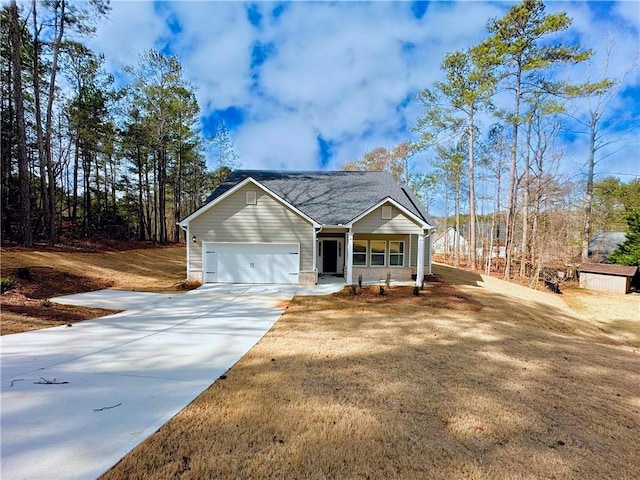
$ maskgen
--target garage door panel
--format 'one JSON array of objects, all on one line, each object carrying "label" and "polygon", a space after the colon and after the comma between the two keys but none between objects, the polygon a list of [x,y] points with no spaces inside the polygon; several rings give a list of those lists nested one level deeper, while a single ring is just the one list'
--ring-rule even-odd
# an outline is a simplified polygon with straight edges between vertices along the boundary
[{"label": "garage door panel", "polygon": [[[215,266],[206,264],[205,272],[215,272],[215,274],[205,274],[205,282],[248,283],[297,283],[299,272],[299,245],[295,244],[209,244],[205,258],[205,262],[216,262]],[[215,255],[208,253],[215,250]]]}]

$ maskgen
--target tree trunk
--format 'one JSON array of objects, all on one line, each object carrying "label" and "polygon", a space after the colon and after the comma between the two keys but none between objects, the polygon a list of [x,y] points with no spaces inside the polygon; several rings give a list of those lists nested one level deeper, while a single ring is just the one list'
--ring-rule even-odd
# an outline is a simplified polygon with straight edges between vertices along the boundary
[{"label": "tree trunk", "polygon": [[468,127],[469,131],[469,143],[468,147],[469,151],[468,179],[469,183],[469,238],[468,242],[469,250],[469,259],[468,266],[471,270],[475,270],[477,266],[476,263],[476,206],[475,199],[474,144],[475,139],[474,124],[474,111],[472,106],[469,116],[469,123]]},{"label": "tree trunk", "polygon": [[14,108],[13,99],[14,92],[12,60],[6,62],[6,73],[4,70],[0,79],[0,84],[4,85],[6,89],[2,91],[2,105],[0,110],[2,113],[2,124],[0,128],[0,156],[1,160],[0,169],[0,173],[2,177],[2,184],[0,187],[2,193],[0,210],[1,214],[0,229],[0,238],[7,239],[15,237],[13,230],[13,207],[15,204],[15,199],[12,193],[13,187],[14,149],[16,126],[16,116]]},{"label": "tree trunk", "polygon": [[531,120],[530,119],[526,135],[526,153],[524,156],[525,165],[524,166],[524,174],[523,211],[522,226],[521,249],[519,275],[521,278],[525,276],[526,272],[526,264],[528,260],[529,247],[528,242],[528,224],[529,220],[528,216],[529,206],[529,193],[530,171],[531,132],[532,128]]},{"label": "tree trunk", "polygon": [[26,141],[26,130],[24,112],[22,81],[21,46],[20,30],[17,5],[15,0],[10,3],[10,30],[13,71],[13,91],[16,116],[16,129],[20,192],[20,225],[22,245],[29,247],[33,245],[33,237],[31,217],[31,198]]},{"label": "tree trunk", "polygon": [[158,194],[158,206],[159,228],[159,242],[162,244],[166,244],[168,240],[167,236],[166,215],[166,159],[167,155],[166,148],[163,144],[159,153],[159,158],[158,185],[159,189]]},{"label": "tree trunk", "polygon": [[454,265],[456,268],[459,267],[460,261],[460,179],[457,179],[455,183],[455,223],[454,246]]},{"label": "tree trunk", "polygon": [[596,121],[590,122],[589,152],[588,169],[585,196],[584,218],[582,239],[581,258],[582,262],[588,261],[589,245],[589,241],[591,236],[592,220],[593,187],[594,179],[596,129]]},{"label": "tree trunk", "polygon": [[76,138],[75,139],[74,160],[73,175],[73,200],[71,217],[71,221],[73,225],[75,231],[75,226],[77,219],[78,192],[78,184],[79,162],[79,133],[76,127],[75,134]]},{"label": "tree trunk", "polygon": [[521,68],[519,65],[516,77],[515,91],[516,89],[513,125],[513,134],[510,159],[509,194],[506,224],[505,253],[505,270],[502,277],[507,280],[511,278],[511,273],[512,255],[515,224],[517,193],[517,177],[516,179],[518,138],[519,116],[521,89]]},{"label": "tree trunk", "polygon": [[37,1],[32,0],[32,20],[34,32],[32,46],[32,80],[33,84],[35,124],[40,182],[39,182],[42,207],[42,212],[45,228],[45,236],[47,227],[52,221],[51,217],[49,196],[46,167],[46,157],[43,133],[42,111],[41,102],[40,74],[39,70],[40,66],[39,60],[40,50],[39,28],[37,22]]},{"label": "tree trunk", "polygon": [[55,232],[55,173],[53,163],[51,143],[53,124],[53,106],[55,94],[55,86],[58,63],[59,52],[62,41],[64,31],[66,0],[60,0],[60,13],[56,17],[56,24],[57,34],[53,44],[53,51],[47,108],[45,139],[46,165],[47,165],[49,197],[49,204],[45,207],[48,211],[49,215],[49,223],[45,227],[46,233],[49,243],[53,243]]},{"label": "tree trunk", "polygon": [[144,198],[143,177],[142,168],[141,149],[139,143],[136,146],[136,161],[138,173],[138,216],[139,228],[138,237],[140,241],[144,241],[146,239],[145,235],[146,231],[145,225],[144,202]]}]

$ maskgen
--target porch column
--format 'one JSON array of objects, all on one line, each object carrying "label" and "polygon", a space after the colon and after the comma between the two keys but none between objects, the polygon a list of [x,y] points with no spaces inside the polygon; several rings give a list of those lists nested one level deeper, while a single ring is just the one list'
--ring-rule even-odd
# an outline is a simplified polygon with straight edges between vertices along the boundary
[{"label": "porch column", "polygon": [[427,273],[430,277],[432,274],[432,249],[433,247],[432,234],[431,234],[433,230],[429,230],[427,235],[428,237],[428,255],[427,259],[428,269]]},{"label": "porch column", "polygon": [[416,286],[421,286],[424,276],[424,255],[425,237],[424,232],[418,235],[417,249],[417,253]]},{"label": "porch column", "polygon": [[346,247],[345,251],[346,257],[346,285],[352,285],[353,283],[353,234],[351,231],[346,234]]},{"label": "porch column", "polygon": [[315,277],[315,283],[316,285],[318,281],[317,258],[317,231],[315,227],[313,228],[312,249],[312,267]]}]

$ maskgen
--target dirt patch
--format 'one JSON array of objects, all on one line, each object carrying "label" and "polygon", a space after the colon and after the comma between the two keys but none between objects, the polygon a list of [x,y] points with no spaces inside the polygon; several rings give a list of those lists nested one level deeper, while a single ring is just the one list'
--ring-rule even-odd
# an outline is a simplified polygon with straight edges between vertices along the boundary
[{"label": "dirt patch", "polygon": [[[7,276],[16,282],[18,286],[14,289],[4,294],[3,300],[8,299],[17,294],[32,299],[46,299],[56,296],[85,292],[108,288],[113,286],[113,282],[79,275],[47,266],[32,266],[30,267],[23,267],[5,273],[10,273]],[[26,272],[19,275],[20,271]]]},{"label": "dirt patch", "polygon": [[51,297],[97,290],[110,287],[113,283],[84,276],[77,275],[62,271],[52,267],[42,266],[32,266],[2,272],[16,283],[16,287],[1,295],[2,321],[0,325],[0,334],[5,335],[55,326],[71,324],[88,319],[101,317],[115,312],[115,311],[58,304],[49,300]]},{"label": "dirt patch", "polygon": [[58,304],[50,302],[25,298],[21,300],[15,298],[2,300],[2,320],[0,324],[0,334],[5,335],[64,325],[69,325],[78,322],[101,317],[117,312],[117,311]]},{"label": "dirt patch", "polygon": [[333,294],[333,296],[356,303],[394,305],[409,305],[434,308],[441,308],[462,311],[479,311],[483,308],[481,303],[473,299],[470,295],[466,294],[453,286],[439,281],[425,282],[423,288],[416,289],[411,286],[402,286],[366,285],[361,287],[355,286],[347,286],[342,290]]},{"label": "dirt patch", "polygon": [[196,284],[184,282],[185,265],[184,246],[174,246],[162,248],[153,247],[123,250],[127,243],[114,245],[119,249],[109,249],[103,245],[108,250],[97,253],[58,250],[54,248],[44,249],[3,248],[0,276],[13,280],[17,286],[0,296],[1,316],[1,334],[17,333],[100,317],[113,312],[107,310],[60,305],[47,301],[52,297],[98,290],[106,288],[158,292],[171,292],[188,290],[196,287]]},{"label": "dirt patch", "polygon": [[62,238],[52,245],[45,243],[35,243],[33,247],[23,247],[16,244],[2,243],[2,252],[21,251],[31,251],[35,250],[43,252],[73,252],[98,253],[112,251],[124,251],[144,249],[167,248],[167,245],[160,245],[152,242],[130,241],[116,240],[103,237],[94,237],[90,238]]}]

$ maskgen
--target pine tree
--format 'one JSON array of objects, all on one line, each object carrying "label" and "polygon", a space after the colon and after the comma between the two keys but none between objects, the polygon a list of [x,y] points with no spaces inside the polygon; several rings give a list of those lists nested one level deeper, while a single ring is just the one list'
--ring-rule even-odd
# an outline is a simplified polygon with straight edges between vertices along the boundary
[{"label": "pine tree", "polygon": [[628,229],[626,241],[617,248],[613,253],[608,256],[607,260],[612,263],[623,265],[634,266],[640,267],[640,213],[636,212],[628,216],[627,219]]}]

